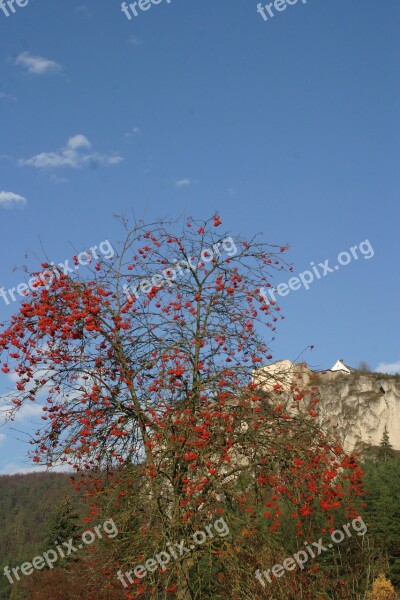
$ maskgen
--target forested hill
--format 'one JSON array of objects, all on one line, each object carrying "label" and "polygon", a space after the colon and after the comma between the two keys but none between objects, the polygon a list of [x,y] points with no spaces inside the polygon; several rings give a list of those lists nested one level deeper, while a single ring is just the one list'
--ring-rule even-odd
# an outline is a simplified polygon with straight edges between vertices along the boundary
[{"label": "forested hill", "polygon": [[[43,542],[45,534],[45,524],[54,509],[65,495],[73,495],[74,491],[70,481],[70,476],[62,473],[33,473],[8,476],[0,476],[0,572],[2,575],[5,565],[21,564],[24,560],[31,560],[36,550]],[[9,599],[9,594],[5,578],[1,575],[0,582],[0,600]]]}]

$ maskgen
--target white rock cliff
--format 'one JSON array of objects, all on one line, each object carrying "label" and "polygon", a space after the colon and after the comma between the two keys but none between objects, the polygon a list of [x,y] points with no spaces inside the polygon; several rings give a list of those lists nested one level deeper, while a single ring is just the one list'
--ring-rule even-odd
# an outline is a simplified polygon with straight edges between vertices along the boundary
[{"label": "white rock cliff", "polygon": [[400,450],[400,377],[394,376],[353,372],[349,375],[328,373],[318,377],[318,386],[321,398],[319,406],[320,419],[323,425],[333,425],[337,427],[337,431],[346,451],[361,450],[367,445],[379,446],[386,425],[390,442],[395,450]]},{"label": "white rock cliff", "polygon": [[272,391],[274,383],[279,383],[288,391],[293,383],[306,386],[315,385],[319,388],[320,400],[318,408],[320,422],[325,428],[334,429],[338,435],[343,446],[347,452],[362,451],[367,446],[379,446],[386,426],[390,442],[395,450],[400,450],[400,376],[361,372],[345,366],[342,361],[338,361],[331,370],[320,372],[314,372],[304,363],[293,363],[287,359],[253,371],[252,380],[266,391]]}]

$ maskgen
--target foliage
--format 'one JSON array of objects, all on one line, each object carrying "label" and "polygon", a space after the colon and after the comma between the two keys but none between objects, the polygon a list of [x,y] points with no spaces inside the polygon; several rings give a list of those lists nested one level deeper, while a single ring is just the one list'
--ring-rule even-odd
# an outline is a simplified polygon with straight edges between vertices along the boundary
[{"label": "foliage", "polygon": [[398,456],[379,462],[366,461],[364,465],[365,475],[365,485],[367,493],[367,505],[365,509],[366,520],[370,523],[370,533],[378,542],[383,549],[386,561],[385,568],[396,587],[400,587],[400,457]]},{"label": "foliage", "polygon": [[10,593],[10,587],[7,579],[3,574],[4,566],[15,566],[30,560],[36,555],[44,541],[46,522],[55,504],[57,504],[66,492],[71,492],[70,477],[65,474],[32,473],[24,475],[0,476],[0,520],[2,524],[0,531],[0,600],[8,600]]},{"label": "foliage", "polygon": [[[44,552],[50,549],[54,549],[54,544],[62,545],[62,543],[71,539],[76,542],[80,537],[81,528],[78,524],[80,516],[71,503],[71,497],[67,495],[56,506],[46,525],[46,536],[42,547]],[[57,561],[58,566],[63,566],[70,560],[76,560],[75,556],[62,558]]]},{"label": "foliage", "polygon": [[386,424],[384,430],[378,453],[378,460],[385,462],[386,461],[394,457],[395,453],[392,446],[390,442],[388,432]]},{"label": "foliage", "polygon": [[[189,554],[177,557],[169,569],[150,573],[145,581],[135,580],[125,597],[162,598],[172,595],[178,600],[223,597],[226,580],[237,582],[232,598],[249,598],[256,583],[236,575],[246,567],[251,572],[259,543],[273,549],[285,520],[295,537],[316,539],[324,532],[341,525],[337,516],[351,518],[357,515],[353,500],[362,494],[362,472],[353,456],[347,456],[333,435],[323,433],[317,425],[318,399],[316,387],[283,381],[279,373],[264,376],[263,390],[251,380],[251,370],[271,360],[270,339],[281,316],[278,305],[265,303],[260,286],[269,286],[273,271],[288,268],[281,256],[287,249],[218,234],[221,220],[217,215],[203,223],[187,219],[181,231],[173,224],[138,225],[127,233],[120,252],[108,262],[97,261],[87,281],[60,274],[47,286],[40,284],[0,335],[4,373],[13,369],[19,378],[10,419],[28,402],[42,402],[44,427],[33,438],[34,461],[50,466],[62,462],[82,473],[75,486],[85,491],[90,504],[89,519],[115,518],[122,532],[108,549],[101,548],[103,565],[111,587],[121,590],[115,570],[128,568],[191,535],[224,514],[232,530],[232,540],[215,536]],[[307,575],[298,579],[308,595],[315,588]]]},{"label": "foliage", "polygon": [[391,583],[386,578],[382,573],[373,583],[372,591],[367,594],[367,600],[396,600],[396,596],[395,591]]}]

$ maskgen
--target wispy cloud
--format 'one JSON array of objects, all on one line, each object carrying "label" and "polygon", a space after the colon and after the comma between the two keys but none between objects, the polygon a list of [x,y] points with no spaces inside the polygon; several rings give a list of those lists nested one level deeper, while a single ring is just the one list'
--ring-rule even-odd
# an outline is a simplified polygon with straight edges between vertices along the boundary
[{"label": "wispy cloud", "polygon": [[[32,422],[32,419],[38,418],[43,415],[42,406],[38,404],[34,403],[25,404],[15,413],[15,417],[12,422],[18,423],[22,423],[27,421]],[[6,405],[0,407],[0,420],[4,422],[7,420],[7,416],[14,407],[13,405]]]},{"label": "wispy cloud", "polygon": [[142,133],[140,129],[136,126],[132,128],[132,130],[124,134],[124,138],[125,142],[130,142],[135,138],[139,137]]},{"label": "wispy cloud", "polygon": [[7,209],[24,206],[26,203],[26,198],[18,194],[12,192],[0,191],[0,208],[7,208]]},{"label": "wispy cloud", "polygon": [[58,175],[53,172],[49,175],[49,179],[52,183],[57,184],[62,184],[69,183],[69,180],[66,178]]},{"label": "wispy cloud", "polygon": [[191,185],[192,181],[191,180],[187,178],[183,178],[175,181],[175,185],[178,187],[183,187]]},{"label": "wispy cloud", "polygon": [[133,45],[131,46],[137,47],[141,45],[142,43],[141,39],[137,36],[135,35],[131,35],[128,40],[128,44]]},{"label": "wispy cloud", "polygon": [[396,361],[398,362],[391,363],[387,363],[381,362],[376,368],[376,372],[380,373],[384,373],[393,374],[400,373],[400,361]]},{"label": "wispy cloud", "polygon": [[12,422],[21,424],[27,422],[32,423],[33,419],[41,417],[43,415],[42,406],[37,403],[25,403],[17,410],[13,404],[9,403],[15,396],[15,392],[14,394],[10,392],[0,397],[0,425],[3,425],[10,421],[11,414],[13,417]]},{"label": "wispy cloud", "polygon": [[5,99],[16,101],[17,99],[16,97],[10,94],[5,93],[1,92],[0,93],[0,100]]},{"label": "wispy cloud", "polygon": [[84,15],[88,18],[92,17],[92,14],[89,9],[86,5],[81,5],[76,8],[76,13],[80,13]]},{"label": "wispy cloud", "polygon": [[0,433],[0,446],[4,443],[7,438],[8,437],[4,434]]},{"label": "wispy cloud", "polygon": [[55,152],[44,152],[27,159],[19,159],[19,166],[30,166],[39,169],[51,169],[69,167],[74,169],[85,167],[96,168],[99,166],[109,166],[116,165],[125,159],[117,154],[102,154],[91,151],[92,144],[84,135],[79,134],[70,138],[64,147]]},{"label": "wispy cloud", "polygon": [[55,74],[62,71],[62,66],[56,62],[39,56],[34,56],[27,51],[25,51],[18,56],[15,61],[15,65],[19,66],[24,69],[29,73],[35,75]]}]

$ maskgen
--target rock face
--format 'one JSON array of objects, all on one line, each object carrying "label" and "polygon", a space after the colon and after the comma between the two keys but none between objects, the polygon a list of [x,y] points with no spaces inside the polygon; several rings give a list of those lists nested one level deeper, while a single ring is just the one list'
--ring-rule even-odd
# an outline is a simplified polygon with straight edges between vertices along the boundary
[{"label": "rock face", "polygon": [[379,446],[386,425],[390,442],[395,450],[400,450],[400,377],[368,373],[353,372],[349,374],[327,372],[317,375],[315,382],[319,389],[321,398],[319,406],[320,420],[323,425],[333,425],[337,427],[337,431],[346,451],[363,450],[366,445]]},{"label": "rock face", "polygon": [[287,391],[293,383],[305,386],[317,385],[320,395],[320,402],[318,406],[320,424],[331,429],[333,425],[346,452],[362,451],[368,446],[379,446],[386,426],[391,444],[395,450],[400,450],[400,376],[375,373],[364,373],[341,364],[344,368],[336,369],[320,372],[314,372],[304,363],[295,364],[288,360],[284,360],[253,371],[252,380],[266,391],[271,391],[275,383],[279,382]]}]

